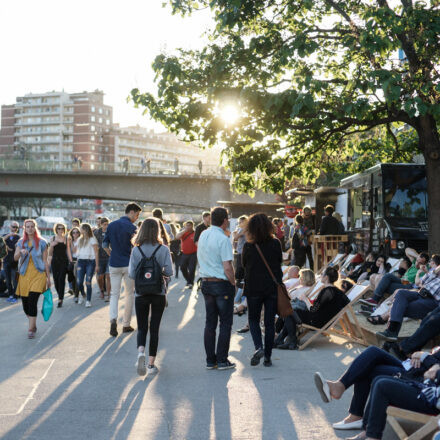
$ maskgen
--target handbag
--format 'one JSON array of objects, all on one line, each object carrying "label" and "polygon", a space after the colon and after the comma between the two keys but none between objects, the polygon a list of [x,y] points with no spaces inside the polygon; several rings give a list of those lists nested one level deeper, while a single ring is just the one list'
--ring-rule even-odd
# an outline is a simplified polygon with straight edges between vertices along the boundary
[{"label": "handbag", "polygon": [[280,283],[277,281],[264,256],[258,244],[255,244],[256,248],[260,255],[270,275],[277,286],[277,312],[280,317],[284,318],[290,315],[292,315],[293,311],[290,298],[288,294],[286,286],[282,282]]},{"label": "handbag", "polygon": [[42,313],[44,320],[44,321],[48,321],[53,311],[53,299],[51,289],[50,291],[50,288],[43,292],[43,298],[44,296],[43,303],[41,313]]}]

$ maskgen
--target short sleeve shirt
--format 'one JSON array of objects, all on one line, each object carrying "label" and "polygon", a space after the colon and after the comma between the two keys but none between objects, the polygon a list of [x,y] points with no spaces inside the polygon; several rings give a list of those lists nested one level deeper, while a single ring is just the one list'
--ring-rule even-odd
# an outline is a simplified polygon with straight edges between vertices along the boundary
[{"label": "short sleeve shirt", "polygon": [[202,278],[217,278],[226,280],[228,279],[224,272],[223,262],[229,261],[233,261],[233,253],[231,241],[229,239],[221,228],[217,226],[211,226],[210,228],[202,232],[199,239],[197,255],[200,268],[199,273]]},{"label": "short sleeve shirt", "polygon": [[78,242],[77,250],[78,258],[79,259],[95,259],[95,255],[93,246],[98,244],[98,242],[95,237],[91,237],[85,246],[81,247],[80,246],[80,242]]}]

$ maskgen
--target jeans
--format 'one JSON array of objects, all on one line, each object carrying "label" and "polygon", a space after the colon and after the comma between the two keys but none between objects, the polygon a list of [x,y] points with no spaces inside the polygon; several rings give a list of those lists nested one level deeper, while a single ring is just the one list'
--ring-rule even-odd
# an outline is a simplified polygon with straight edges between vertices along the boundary
[{"label": "jeans", "polygon": [[85,297],[84,286],[84,278],[86,282],[87,301],[91,301],[92,291],[92,287],[91,283],[93,275],[95,271],[96,264],[95,260],[89,259],[78,259],[77,264],[77,280],[79,291]]},{"label": "jeans", "polygon": [[382,278],[379,283],[374,292],[373,298],[375,301],[379,301],[383,298],[384,294],[388,292],[390,294],[394,293],[394,291],[400,288],[405,288],[405,285],[401,283],[400,278],[390,273],[386,273]]},{"label": "jeans", "polygon": [[[206,318],[204,334],[204,343],[206,354],[206,361],[211,364],[227,362],[228,356],[233,318],[234,286],[228,281],[202,281],[202,292],[204,297],[206,313]],[[219,335],[216,349],[216,329],[219,319],[220,323]]]},{"label": "jeans", "polygon": [[432,298],[424,298],[419,295],[417,291],[399,289],[396,294],[390,313],[390,321],[402,322],[405,316],[415,319],[420,319],[425,317],[428,313],[436,308],[439,304]]},{"label": "jeans", "polygon": [[347,390],[350,386],[354,385],[354,391],[349,411],[349,413],[359,417],[363,416],[366,403],[369,395],[372,382],[377,376],[392,376],[397,373],[405,371],[400,361],[385,351],[375,346],[370,346],[357,357],[346,371],[340,380]]},{"label": "jeans", "polygon": [[[156,356],[157,352],[159,337],[159,328],[166,302],[166,295],[144,295],[135,297],[135,308],[138,326],[137,341],[137,347],[141,346],[145,347],[148,330],[149,326],[150,328],[149,356]],[[151,319],[149,323],[150,308],[151,310]]]},{"label": "jeans", "polygon": [[409,354],[422,349],[426,344],[429,341],[440,334],[440,306],[439,306],[431,312],[423,319],[415,333],[401,342],[400,343],[400,348],[405,354]]},{"label": "jeans", "polygon": [[312,270],[314,270],[314,264],[312,250],[311,245],[307,245],[306,248],[307,260],[308,258],[309,264],[309,268]]},{"label": "jeans", "polygon": [[6,283],[9,296],[14,296],[12,297],[16,298],[15,292],[17,287],[16,274],[17,270],[16,265],[12,264],[8,262],[4,262],[3,264],[3,268],[5,276]]},{"label": "jeans", "polygon": [[367,436],[376,439],[381,439],[385,426],[387,417],[386,412],[388,406],[395,406],[399,408],[426,414],[438,414],[438,410],[429,405],[422,399],[416,398],[421,391],[400,379],[383,376],[379,376],[374,379],[371,390],[371,395],[365,413],[363,421]]},{"label": "jeans", "polygon": [[275,334],[275,316],[277,308],[277,293],[276,292],[263,296],[247,296],[249,327],[256,351],[263,348],[262,336],[260,324],[262,308],[264,304],[264,320],[265,330],[264,355],[267,360],[271,358]]},{"label": "jeans", "polygon": [[126,327],[130,326],[134,297],[134,280],[128,277],[128,267],[114,267],[110,266],[110,277],[111,287],[109,312],[110,314],[110,321],[117,320],[118,314],[118,304],[121,288],[122,279],[124,279],[125,291],[125,300],[123,322],[123,326]]},{"label": "jeans", "polygon": [[180,270],[188,284],[194,284],[194,280],[196,267],[197,263],[197,253],[189,254],[184,254],[182,253],[180,257]]}]

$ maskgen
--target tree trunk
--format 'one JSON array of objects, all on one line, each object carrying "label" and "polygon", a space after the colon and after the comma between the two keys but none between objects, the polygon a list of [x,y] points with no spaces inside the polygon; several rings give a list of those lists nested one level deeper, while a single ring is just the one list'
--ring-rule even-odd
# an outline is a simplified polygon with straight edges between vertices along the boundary
[{"label": "tree trunk", "polygon": [[440,141],[438,131],[435,122],[431,117],[426,118],[422,118],[421,125],[419,132],[419,146],[425,158],[427,179],[428,197],[428,222],[429,226],[428,245],[429,254],[440,253],[440,228],[439,224],[440,214]]}]

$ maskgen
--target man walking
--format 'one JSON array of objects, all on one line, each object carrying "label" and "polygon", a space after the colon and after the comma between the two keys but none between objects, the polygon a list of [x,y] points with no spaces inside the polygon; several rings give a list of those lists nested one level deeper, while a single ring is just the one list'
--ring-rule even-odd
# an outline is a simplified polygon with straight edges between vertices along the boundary
[{"label": "man walking", "polygon": [[124,279],[125,291],[125,307],[123,321],[123,334],[134,330],[130,325],[133,306],[134,294],[134,280],[128,277],[128,269],[130,256],[132,248],[132,239],[137,227],[133,224],[137,221],[142,210],[138,204],[132,202],[127,205],[125,209],[125,215],[119,219],[110,223],[105,234],[103,246],[109,256],[109,266],[111,287],[110,298],[110,335],[114,337],[118,335],[117,327],[118,307],[122,279]]},{"label": "man walking", "polygon": [[168,223],[167,224],[163,217],[163,212],[161,208],[155,208],[152,212],[152,216],[160,220],[162,223],[168,235],[170,240],[171,240],[175,239],[170,226]]},{"label": "man walking", "polygon": [[[204,342],[206,354],[207,369],[216,369],[223,370],[235,368],[235,363],[231,363],[228,359],[230,341],[233,318],[233,306],[235,290],[235,278],[232,262],[233,256],[231,243],[225,232],[229,225],[227,209],[221,207],[217,207],[211,210],[211,227],[202,233],[199,240],[197,254],[200,267],[200,274],[202,278],[202,292],[205,300],[206,318],[204,334]],[[218,320],[220,320],[220,329],[216,349],[216,331]]]},{"label": "man walking", "polygon": [[186,286],[189,288],[193,288],[196,267],[197,263],[197,247],[194,242],[195,233],[194,229],[194,225],[193,221],[187,221],[184,226],[184,227],[176,236],[176,238],[181,240],[181,251],[180,268],[182,273],[184,277],[187,282]]},{"label": "man walking", "polygon": [[196,226],[195,230],[194,241],[194,242],[197,246],[197,243],[200,237],[201,233],[205,230],[209,228],[211,219],[211,216],[210,212],[206,211],[202,213],[202,222]]},{"label": "man walking", "polygon": [[19,230],[19,226],[18,222],[14,221],[10,223],[10,233],[3,236],[5,242],[7,247],[7,254],[3,261],[3,268],[7,287],[9,296],[7,300],[8,302],[15,303],[17,302],[17,297],[15,293],[17,285],[16,276],[17,267],[17,263],[14,259],[14,255],[17,242],[20,238],[18,232]]}]

